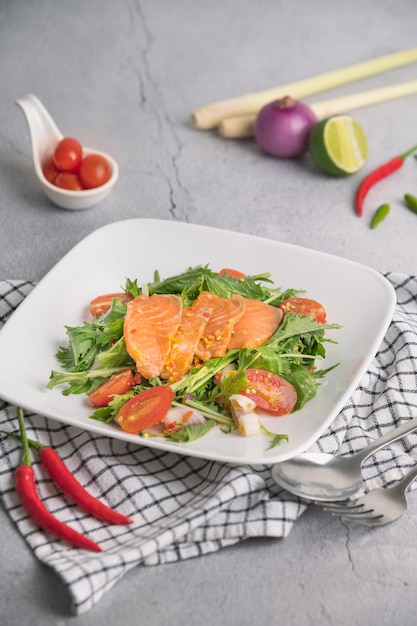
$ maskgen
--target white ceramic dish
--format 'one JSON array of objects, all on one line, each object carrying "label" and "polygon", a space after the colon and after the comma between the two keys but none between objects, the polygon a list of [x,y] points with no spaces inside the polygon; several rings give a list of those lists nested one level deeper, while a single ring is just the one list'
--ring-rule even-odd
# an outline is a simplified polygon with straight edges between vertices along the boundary
[{"label": "white ceramic dish", "polygon": [[[184,223],[147,219],[133,219],[107,225],[94,232],[72,249],[42,280],[19,307],[0,332],[0,396],[10,402],[74,427],[147,446],[186,455],[239,464],[271,464],[289,459],[309,448],[333,421],[360,381],[377,350],[391,320],[396,301],[394,289],[385,278],[374,270],[351,261],[312,250],[253,236]],[[216,429],[197,441],[187,444],[177,444],[157,438],[145,439],[124,433],[115,425],[88,419],[92,412],[83,396],[63,396],[60,389],[46,390],[50,371],[59,367],[54,354],[66,340],[64,325],[78,325],[86,318],[89,301],[98,294],[118,291],[127,278],[138,278],[140,283],[151,279],[156,268],[163,278],[184,271],[187,267],[208,263],[213,270],[231,266],[252,275],[269,270],[275,283],[284,289],[292,287],[306,290],[305,295],[321,302],[326,308],[329,322],[339,323],[344,327],[328,333],[338,344],[326,344],[327,355],[322,367],[340,363],[326,378],[316,397],[298,412],[281,418],[262,417],[269,430],[289,434],[289,442],[268,450],[269,440],[264,435],[246,438],[238,434],[225,434]]]}]

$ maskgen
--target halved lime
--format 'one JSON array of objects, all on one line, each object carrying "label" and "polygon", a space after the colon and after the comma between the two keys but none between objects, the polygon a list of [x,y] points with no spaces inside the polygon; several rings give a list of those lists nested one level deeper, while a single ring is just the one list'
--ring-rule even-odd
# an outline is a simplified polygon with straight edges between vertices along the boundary
[{"label": "halved lime", "polygon": [[348,115],[335,115],[320,121],[316,124],[310,134],[309,143],[309,150],[313,159],[319,167],[328,173],[337,176],[347,176],[355,173],[363,167],[367,159],[368,153],[368,141],[363,129],[356,119]]}]

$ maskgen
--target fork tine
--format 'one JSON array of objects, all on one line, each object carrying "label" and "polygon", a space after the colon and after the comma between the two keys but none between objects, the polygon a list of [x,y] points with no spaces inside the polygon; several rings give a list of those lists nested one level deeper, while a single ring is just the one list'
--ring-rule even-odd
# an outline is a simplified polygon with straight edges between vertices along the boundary
[{"label": "fork tine", "polygon": [[362,509],[363,503],[354,502],[350,501],[336,501],[334,502],[315,502],[315,504],[320,505],[324,510],[329,511],[343,512],[344,511],[354,511]]},{"label": "fork tine", "polygon": [[324,506],[323,510],[329,513],[334,513],[337,515],[367,515],[368,513],[372,513],[374,509],[370,508],[365,508],[363,504],[357,504],[353,506]]},{"label": "fork tine", "polygon": [[383,514],[379,514],[375,513],[373,509],[371,509],[361,512],[356,512],[348,513],[350,512],[336,513],[332,513],[335,515],[346,518],[353,519],[370,519],[374,520],[383,517]]},{"label": "fork tine", "polygon": [[348,521],[352,521],[358,524],[370,526],[379,526],[383,524],[384,517],[383,513],[378,515],[363,516],[353,515],[339,515],[340,518]]}]

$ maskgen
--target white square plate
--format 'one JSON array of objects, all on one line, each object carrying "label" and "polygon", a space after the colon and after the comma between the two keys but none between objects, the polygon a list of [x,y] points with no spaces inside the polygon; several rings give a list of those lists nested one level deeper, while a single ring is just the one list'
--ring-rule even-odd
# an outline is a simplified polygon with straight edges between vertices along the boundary
[{"label": "white square plate", "polygon": [[[13,314],[0,332],[0,396],[9,402],[63,423],[95,433],[181,454],[237,464],[273,464],[293,457],[308,449],[329,426],[345,404],[365,373],[380,344],[392,318],[396,301],[394,289],[383,276],[372,269],[342,258],[292,245],[239,233],[184,223],[147,219],[132,219],[111,224],[98,229],[73,248],[39,283]],[[124,433],[117,425],[102,423],[88,418],[92,411],[84,396],[63,396],[60,388],[46,389],[51,370],[59,368],[55,355],[59,346],[66,342],[65,326],[79,325],[86,317],[89,301],[97,295],[121,290],[127,278],[137,278],[139,283],[151,281],[156,268],[164,278],[182,272],[189,267],[206,264],[213,270],[232,267],[248,274],[270,272],[276,285],[284,289],[293,288],[306,290],[304,295],[323,303],[330,323],[339,323],[344,328],[327,332],[338,344],[326,344],[327,358],[319,365],[323,368],[339,363],[326,377],[315,398],[300,411],[280,418],[262,417],[266,427],[273,431],[289,434],[289,442],[268,450],[269,440],[264,435],[246,438],[237,433],[225,434],[216,428],[204,437],[188,444],[178,444],[158,438],[145,439]]]}]

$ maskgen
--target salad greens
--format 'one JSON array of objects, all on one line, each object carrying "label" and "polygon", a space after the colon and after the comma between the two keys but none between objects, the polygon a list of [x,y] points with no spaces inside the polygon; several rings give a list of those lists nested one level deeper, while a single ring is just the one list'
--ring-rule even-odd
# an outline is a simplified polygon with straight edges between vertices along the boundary
[{"label": "salad greens", "polygon": [[[325,330],[341,328],[338,324],[322,323],[288,312],[272,337],[259,347],[230,350],[222,357],[216,357],[194,367],[178,381],[170,383],[175,396],[173,405],[189,406],[201,412],[208,419],[204,426],[184,426],[175,432],[163,434],[172,440],[186,442],[200,436],[217,424],[227,432],[233,429],[235,425],[229,402],[231,394],[238,394],[248,386],[246,371],[250,368],[259,368],[280,376],[292,384],[297,392],[296,411],[314,397],[322,379],[334,366],[326,370],[316,369],[316,361],[325,357],[325,343],[333,340],[325,337]],[[109,310],[102,315],[75,327],[65,326],[68,342],[59,348],[56,357],[64,371],[52,370],[47,388],[51,389],[58,385],[64,385],[63,395],[89,393],[114,374],[127,368],[134,370],[135,364],[127,351],[123,333],[123,327],[127,306],[115,298]],[[175,294],[181,296],[184,308],[190,306],[202,291],[209,291],[224,298],[236,294],[277,306],[284,300],[298,295],[302,290],[291,289],[282,291],[273,284],[268,273],[240,278],[214,272],[207,265],[190,268],[181,274],[163,279],[155,272],[152,282],[141,284],[136,280],[126,279],[124,291],[132,296],[159,294]],[[96,409],[90,418],[110,423],[127,401],[147,388],[168,383],[158,377],[148,380],[143,378],[125,394],[114,396],[107,406]],[[275,445],[287,436],[268,432],[263,425],[261,429],[272,437],[271,445]],[[220,376],[226,368],[234,368],[228,376]]]}]

